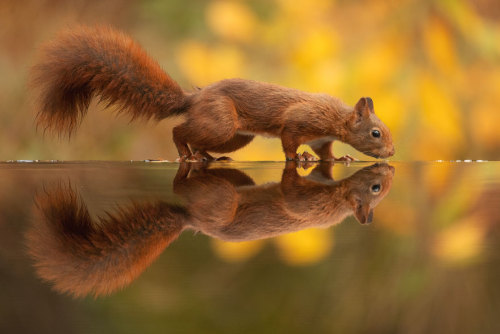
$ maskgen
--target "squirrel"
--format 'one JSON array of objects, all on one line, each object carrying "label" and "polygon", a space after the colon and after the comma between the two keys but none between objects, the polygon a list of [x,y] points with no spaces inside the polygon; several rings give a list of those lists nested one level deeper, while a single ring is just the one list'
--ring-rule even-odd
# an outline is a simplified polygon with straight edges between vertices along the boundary
[{"label": "squirrel", "polygon": [[140,118],[160,120],[175,115],[185,115],[185,122],[173,128],[173,139],[179,154],[179,161],[214,160],[208,152],[223,153],[232,152],[247,145],[257,135],[261,135],[280,138],[286,159],[306,161],[317,160],[311,153],[298,154],[297,149],[302,144],[308,144],[321,160],[355,160],[349,156],[335,158],[331,151],[332,141],[338,140],[349,144],[361,152],[375,158],[386,158],[395,154],[390,129],[375,115],[372,98],[361,97],[354,107],[347,106],[339,99],[326,94],[310,93],[273,84],[241,79],[226,79],[192,91],[185,91],[130,37],[107,26],[79,27],[61,32],[54,40],[43,47],[41,61],[32,67],[30,86],[38,91],[37,108],[37,124],[60,133],[72,133],[85,115],[93,97],[98,96],[109,105],[117,105],[119,112],[128,113],[132,119]]},{"label": "squirrel", "polygon": [[33,258],[38,275],[45,280],[53,283],[56,290],[80,297],[90,294],[96,296],[109,294],[128,285],[144,271],[163,250],[185,230],[192,230],[226,241],[242,241],[268,238],[312,227],[325,228],[338,223],[352,213],[361,224],[371,223],[374,208],[390,190],[395,167],[382,163],[363,168],[346,179],[335,181],[331,178],[330,164],[319,163],[308,177],[301,177],[297,172],[295,162],[288,162],[283,171],[281,182],[255,186],[252,179],[239,170],[224,168],[195,169],[190,163],[181,163],[174,181],[174,192],[184,200],[185,205],[175,205],[163,201],[133,202],[97,218],[92,218],[85,203],[70,185],[62,184],[36,196],[35,220],[26,234],[26,244],[29,254]]},{"label": "squirrel", "polygon": [[269,238],[313,227],[325,228],[343,221],[347,217],[352,215],[363,225],[373,222],[373,209],[387,194],[391,187],[395,168],[386,164],[375,164],[362,169],[346,179],[335,182],[331,176],[330,164],[322,163],[314,168],[309,177],[300,177],[293,162],[286,164],[280,183],[272,183],[256,186],[250,178],[246,179],[246,175],[238,170],[224,169],[205,169],[188,171],[187,166],[181,165],[174,181],[174,192],[186,200],[186,210],[192,218],[184,224],[188,228],[221,240],[235,242]]}]

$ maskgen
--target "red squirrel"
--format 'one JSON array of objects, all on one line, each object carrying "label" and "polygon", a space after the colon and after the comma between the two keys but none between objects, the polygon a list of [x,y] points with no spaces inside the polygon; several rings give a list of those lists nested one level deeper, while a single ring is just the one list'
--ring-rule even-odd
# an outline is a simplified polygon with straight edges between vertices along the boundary
[{"label": "red squirrel", "polygon": [[185,227],[225,241],[244,241],[268,238],[313,227],[325,228],[341,222],[351,214],[362,224],[372,223],[373,209],[387,194],[391,187],[395,168],[386,164],[376,164],[363,168],[348,178],[338,181],[332,179],[329,164],[322,163],[314,168],[309,177],[300,177],[293,163],[288,163],[283,171],[281,182],[255,186],[251,179],[247,181],[244,173],[236,174],[235,170],[219,169],[202,169],[189,172],[182,164],[174,181],[174,192],[186,200],[186,210],[192,218],[186,222]]},{"label": "red squirrel", "polygon": [[181,163],[174,181],[174,192],[184,200],[185,205],[174,205],[163,201],[136,203],[121,207],[96,219],[91,217],[85,203],[70,185],[61,185],[38,195],[36,201],[35,220],[26,235],[27,249],[34,260],[38,275],[44,279],[53,283],[56,290],[78,296],[108,294],[129,284],[174,240],[185,230],[193,230],[227,241],[241,241],[267,238],[312,227],[324,228],[339,223],[352,213],[361,224],[372,222],[373,208],[384,198],[391,188],[394,168],[386,164],[376,164],[362,169],[346,179],[335,181],[331,178],[329,164],[319,163],[308,178],[297,175],[296,162],[288,162],[283,172],[281,182],[256,186],[250,177],[237,169],[194,169],[187,163]]},{"label": "red squirrel", "polygon": [[389,128],[375,115],[372,98],[362,97],[353,108],[328,94],[309,93],[273,84],[241,79],[231,79],[223,80],[193,91],[185,91],[134,41],[123,33],[104,26],[89,27],[81,26],[71,30],[65,31],[43,48],[41,61],[33,67],[31,75],[31,86],[39,90],[37,122],[40,126],[60,132],[72,133],[83,118],[93,97],[100,96],[100,100],[119,107],[119,111],[130,114],[132,119],[140,118],[161,120],[174,115],[185,115],[185,122],[173,128],[173,140],[177,148],[180,161],[214,160],[208,152],[225,153],[234,151],[245,146],[257,135],[279,137],[287,160],[316,160],[310,153],[298,154],[297,150],[300,144],[308,144],[321,160],[353,160],[350,156],[335,158],[331,151],[332,141],[337,140],[347,143],[363,153],[376,158],[387,158],[395,153]]}]

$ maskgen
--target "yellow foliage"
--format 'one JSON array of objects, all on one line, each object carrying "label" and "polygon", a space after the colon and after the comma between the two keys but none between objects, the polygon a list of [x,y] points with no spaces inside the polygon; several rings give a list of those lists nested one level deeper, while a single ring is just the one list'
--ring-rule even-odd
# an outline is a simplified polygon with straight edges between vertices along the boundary
[{"label": "yellow foliage", "polygon": [[177,57],[177,61],[185,75],[193,82],[203,84],[209,83],[210,79],[209,80],[211,68],[209,65],[208,55],[208,51],[203,44],[193,41],[188,41],[178,47]]},{"label": "yellow foliage", "polygon": [[307,68],[325,60],[334,57],[335,54],[338,48],[338,37],[334,30],[329,28],[326,25],[321,27],[315,27],[315,29],[306,30],[306,32],[300,35],[295,44],[295,50],[292,50],[291,57],[297,66]]},{"label": "yellow foliage", "polygon": [[329,230],[312,228],[292,233],[282,235],[276,238],[275,241],[281,256],[285,262],[291,265],[307,265],[315,263],[323,259],[330,251],[333,245],[333,241],[332,236]]},{"label": "yellow foliage", "polygon": [[464,138],[462,129],[463,125],[462,118],[458,106],[448,92],[429,75],[423,75],[419,77],[418,89],[420,104],[421,126],[415,150],[419,159],[453,159],[454,155],[460,146],[463,145]]},{"label": "yellow foliage", "polygon": [[456,158],[455,154],[456,148],[455,146],[449,148],[446,143],[442,142],[443,138],[433,128],[429,127],[422,127],[424,126],[418,128],[418,130],[425,134],[420,137],[414,138],[413,145],[409,150],[411,159],[415,161],[436,160],[450,160]]},{"label": "yellow foliage", "polygon": [[500,120],[500,114],[498,111],[498,107],[500,104],[500,100],[499,95],[480,100],[472,110],[471,125],[472,134],[478,144],[482,147],[489,149],[494,149],[498,147],[500,143],[500,132],[499,128]]},{"label": "yellow foliage", "polygon": [[485,28],[480,16],[476,12],[473,4],[468,1],[442,1],[438,4],[443,7],[443,10],[453,23],[468,40],[472,42],[477,42],[478,37],[483,36]]},{"label": "yellow foliage", "polygon": [[244,56],[240,49],[227,45],[221,45],[210,48],[203,44],[195,41],[187,41],[179,46],[176,59],[182,71],[194,85],[205,85],[222,79],[236,77],[241,77],[245,61]]},{"label": "yellow foliage", "polygon": [[216,254],[221,258],[226,261],[231,262],[239,262],[244,261],[250,258],[259,252],[263,245],[263,240],[258,240],[238,242],[229,242],[216,239],[211,239],[213,248]]},{"label": "yellow foliage", "polygon": [[342,66],[336,61],[332,59],[326,59],[328,60],[319,61],[313,66],[308,70],[310,79],[307,83],[310,91],[318,92],[322,92],[329,93],[335,95],[339,95],[342,89],[343,83],[345,79],[345,72]]},{"label": "yellow foliage", "polygon": [[359,53],[359,58],[354,66],[357,79],[361,84],[361,86],[376,87],[386,82],[394,76],[399,70],[406,57],[407,44],[403,38],[390,36],[382,37],[382,36],[371,44],[365,45]]},{"label": "yellow foliage", "polygon": [[377,95],[374,103],[375,113],[390,129],[394,140],[397,140],[400,135],[400,132],[408,117],[409,113],[409,103],[405,101],[403,97],[392,92],[383,92]]},{"label": "yellow foliage", "polygon": [[478,217],[470,216],[461,221],[459,221],[454,224],[437,235],[435,242],[433,251],[437,258],[446,263],[452,265],[466,264],[480,256],[482,252],[485,232],[480,220]]},{"label": "yellow foliage", "polygon": [[244,76],[242,73],[245,66],[246,61],[244,55],[240,49],[228,45],[224,45],[213,48],[209,55],[210,64],[215,70],[211,73],[214,81],[227,78],[231,78]]},{"label": "yellow foliage", "polygon": [[308,21],[312,23],[317,23],[318,18],[326,13],[331,10],[333,6],[335,1],[329,0],[293,0],[295,1],[287,0],[276,0],[276,1],[280,7],[281,16],[287,21],[292,23],[296,23],[296,20],[304,21]]},{"label": "yellow foliage", "polygon": [[424,49],[427,55],[437,68],[447,74],[451,74],[457,71],[458,65],[456,54],[456,48],[452,39],[451,33],[449,31],[442,21],[435,17],[431,17],[427,24],[423,35]]},{"label": "yellow foliage", "polygon": [[229,40],[242,41],[248,41],[252,39],[255,33],[257,24],[257,20],[254,14],[246,4],[240,1],[222,0],[214,1],[209,4],[206,11],[206,18],[208,25],[213,32],[221,37]]}]

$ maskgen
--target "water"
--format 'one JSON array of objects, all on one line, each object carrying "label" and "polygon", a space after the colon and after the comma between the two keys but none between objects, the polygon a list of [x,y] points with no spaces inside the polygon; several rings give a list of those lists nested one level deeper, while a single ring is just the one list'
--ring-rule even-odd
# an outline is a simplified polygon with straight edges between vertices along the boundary
[{"label": "water", "polygon": [[155,333],[159,332],[206,333],[389,333],[499,333],[497,311],[500,305],[500,223],[500,162],[429,162],[377,164],[364,163],[301,166],[282,163],[215,163],[208,167],[170,163],[117,162],[32,162],[0,163],[0,333]]}]

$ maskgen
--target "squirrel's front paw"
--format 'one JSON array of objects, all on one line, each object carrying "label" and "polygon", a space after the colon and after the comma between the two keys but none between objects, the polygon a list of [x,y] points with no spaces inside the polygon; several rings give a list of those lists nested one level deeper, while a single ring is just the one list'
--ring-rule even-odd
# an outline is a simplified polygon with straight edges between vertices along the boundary
[{"label": "squirrel's front paw", "polygon": [[205,156],[198,152],[195,153],[188,156],[185,155],[177,158],[176,161],[179,162],[204,162],[208,160]]},{"label": "squirrel's front paw", "polygon": [[208,158],[202,154],[198,151],[197,151],[186,159],[186,161],[193,162],[203,162],[208,161]]},{"label": "squirrel's front paw", "polygon": [[296,159],[296,160],[301,161],[318,161],[318,158],[311,154],[306,151],[302,153],[303,154],[298,153]]}]

